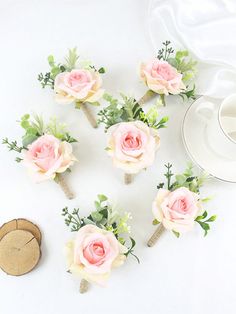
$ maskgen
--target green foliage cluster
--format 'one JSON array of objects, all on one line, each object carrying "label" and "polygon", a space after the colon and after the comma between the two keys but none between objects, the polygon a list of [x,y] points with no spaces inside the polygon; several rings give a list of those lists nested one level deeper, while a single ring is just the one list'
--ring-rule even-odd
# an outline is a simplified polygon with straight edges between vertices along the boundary
[{"label": "green foliage cluster", "polygon": [[[123,245],[126,245],[126,241],[125,236],[130,233],[130,227],[127,222],[132,218],[129,213],[120,214],[116,207],[109,204],[108,199],[105,195],[99,194],[96,201],[94,202],[95,206],[95,210],[91,212],[90,216],[84,217],[80,217],[79,208],[74,208],[72,212],[69,212],[68,207],[63,208],[62,214],[65,218],[65,224],[70,227],[72,232],[76,232],[85,225],[90,224],[97,226],[99,228],[112,232],[120,243]],[[133,238],[129,237],[131,244],[127,251],[126,255],[132,254],[137,258],[133,253],[133,250],[136,244]]]},{"label": "green foliage cluster", "polygon": [[20,123],[21,127],[25,130],[25,133],[22,138],[22,143],[25,148],[39,137],[45,134],[53,135],[57,138],[62,141],[66,141],[70,143],[77,142],[77,140],[70,136],[66,129],[66,125],[59,122],[55,118],[51,118],[48,124],[45,124],[41,116],[36,115],[35,114],[31,120],[31,118],[29,114],[25,114],[21,119]]},{"label": "green foliage cluster", "polygon": [[[77,48],[76,47],[68,50],[68,54],[65,58],[64,62],[62,63],[56,63],[53,55],[49,55],[47,59],[50,67],[50,70],[44,74],[40,73],[38,76],[38,80],[41,84],[42,88],[44,88],[47,86],[53,89],[56,76],[60,73],[67,71],[69,72],[74,69],[77,68],[78,64],[79,56],[77,52]],[[105,69],[102,67],[97,70],[90,62],[85,62],[81,61],[81,64],[82,68],[93,70],[98,72],[102,74],[105,73]]]},{"label": "green foliage cluster", "polygon": [[[172,171],[172,164],[168,163],[165,166],[167,170],[164,175],[167,181],[166,184],[162,182],[158,184],[157,189],[165,188],[169,190],[169,191],[173,191],[181,187],[185,187],[196,194],[200,194],[200,189],[208,178],[208,177],[204,172],[199,175],[194,174],[193,168],[192,164],[189,164],[183,173],[175,175]],[[202,228],[205,232],[204,235],[206,236],[210,228],[209,222],[214,222],[217,216],[214,215],[206,219],[208,214],[205,210],[204,213],[196,218],[195,220]],[[204,202],[210,200],[210,198],[200,199],[199,195],[199,201]],[[155,219],[153,222],[154,225],[161,223]],[[173,230],[172,230],[175,235],[179,238],[179,233]]]},{"label": "green foliage cluster", "polygon": [[155,129],[166,128],[166,122],[168,121],[168,117],[164,117],[158,121],[158,112],[156,107],[149,108],[149,112],[145,113],[139,104],[134,98],[121,94],[122,100],[121,102],[114,98],[108,94],[104,94],[104,99],[110,104],[98,113],[99,118],[98,123],[105,123],[105,132],[110,127],[115,124],[122,122],[129,122],[139,120],[145,123],[150,127]]}]

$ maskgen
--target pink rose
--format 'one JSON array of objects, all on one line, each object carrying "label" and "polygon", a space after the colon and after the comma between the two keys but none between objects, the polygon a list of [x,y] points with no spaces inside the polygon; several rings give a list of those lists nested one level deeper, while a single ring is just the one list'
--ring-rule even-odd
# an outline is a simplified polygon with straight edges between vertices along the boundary
[{"label": "pink rose", "polygon": [[160,139],[156,130],[150,128],[144,123],[140,121],[136,121],[132,122],[124,122],[116,124],[112,126],[108,129],[108,154],[112,157],[114,165],[119,168],[123,169],[127,173],[137,173],[141,170],[151,165],[154,161],[156,151],[160,143]]},{"label": "pink rose", "polygon": [[156,93],[165,95],[172,94],[178,94],[186,88],[182,81],[182,74],[180,73],[172,66],[166,61],[162,61],[156,58],[155,58],[150,61],[146,63],[142,63],[140,69],[140,75],[142,79],[148,87],[148,88]]},{"label": "pink rose", "polygon": [[93,70],[79,69],[75,69],[70,72],[65,72],[61,73],[56,76],[54,86],[54,90],[56,94],[55,98],[58,103],[65,104],[69,104],[75,101],[82,102],[86,102],[93,103],[98,101],[102,97],[104,90],[100,88],[102,83],[101,77],[98,72],[94,72]]},{"label": "pink rose", "polygon": [[24,160],[24,164],[27,166],[36,182],[38,182],[49,179],[54,179],[56,174],[57,173],[61,173],[65,171],[73,164],[76,159],[75,158],[72,153],[72,145],[64,141],[63,142],[58,139],[52,135],[44,135],[40,137],[27,147],[28,149],[25,155]]},{"label": "pink rose", "polygon": [[83,278],[91,282],[95,282],[102,285],[108,278],[112,268],[122,265],[126,257],[124,255],[127,251],[126,247],[120,244],[112,232],[101,229],[94,225],[87,224],[78,231],[75,241],[70,241],[67,245],[67,261],[69,269],[72,273],[79,275]]},{"label": "pink rose", "polygon": [[202,210],[201,203],[197,194],[192,192],[188,189],[183,187],[177,189],[172,192],[168,190],[164,189],[159,189],[155,200],[152,207],[153,213],[156,219],[163,224],[166,229],[171,230],[181,233],[189,231],[193,228],[194,222],[200,211]]}]

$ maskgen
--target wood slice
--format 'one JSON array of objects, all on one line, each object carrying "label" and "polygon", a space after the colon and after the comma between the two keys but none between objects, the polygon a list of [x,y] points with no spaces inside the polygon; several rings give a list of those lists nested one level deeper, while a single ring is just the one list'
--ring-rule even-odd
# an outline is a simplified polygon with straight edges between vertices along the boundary
[{"label": "wood slice", "polygon": [[2,270],[6,273],[10,275],[17,276],[23,275],[33,270],[39,262],[41,255],[39,244],[37,240],[32,233],[24,230],[15,230],[9,232],[4,236],[0,242],[0,266]]},{"label": "wood slice", "polygon": [[17,219],[17,229],[19,230],[23,230],[28,231],[33,234],[33,235],[36,239],[38,242],[40,246],[41,244],[42,235],[40,230],[38,226],[30,221],[27,220],[22,218],[18,218],[20,219]]},{"label": "wood slice", "polygon": [[0,229],[0,242],[5,235],[11,231],[16,230],[23,230],[28,231],[34,235],[34,236],[37,240],[40,246],[42,237],[41,232],[38,226],[31,222],[23,218],[18,218],[20,219],[15,219],[8,222],[3,225],[2,226]]}]

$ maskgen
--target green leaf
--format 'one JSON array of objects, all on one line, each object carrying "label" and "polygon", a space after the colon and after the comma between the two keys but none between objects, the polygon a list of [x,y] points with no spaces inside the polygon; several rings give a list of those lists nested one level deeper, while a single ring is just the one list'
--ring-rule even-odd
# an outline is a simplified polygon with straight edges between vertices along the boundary
[{"label": "green leaf", "polygon": [[207,197],[200,200],[203,202],[207,202],[213,199],[212,198],[212,197]]},{"label": "green leaf", "polygon": [[98,210],[102,209],[101,208],[101,206],[100,202],[96,201],[93,203],[95,204],[95,208]]},{"label": "green leaf", "polygon": [[187,50],[182,50],[184,51],[179,50],[181,51],[177,51],[175,57],[176,61],[178,62],[182,61],[180,60],[183,59],[183,58],[188,56],[188,54],[189,54]]},{"label": "green leaf", "polygon": [[180,234],[180,233],[173,230],[172,231],[177,238],[179,238]]},{"label": "green leaf", "polygon": [[86,225],[89,224],[95,225],[94,221],[92,221],[92,220],[87,218],[83,218],[83,220]]},{"label": "green leaf", "polygon": [[99,193],[98,198],[100,201],[101,202],[107,201],[108,199],[105,195],[101,194],[100,195]]},{"label": "green leaf", "polygon": [[177,60],[174,58],[169,58],[167,61],[169,64],[176,68],[177,68],[178,64]]},{"label": "green leaf", "polygon": [[136,243],[136,241],[132,238],[130,236],[131,244],[130,250],[131,250],[135,247]]},{"label": "green leaf", "polygon": [[186,181],[186,177],[184,175],[180,174],[175,176],[177,182],[179,186],[182,186],[185,182]]},{"label": "green leaf", "polygon": [[204,222],[214,222],[216,220],[217,216],[215,215],[212,216],[208,219]]},{"label": "green leaf", "polygon": [[24,147],[26,147],[33,142],[38,138],[38,136],[33,134],[27,133],[22,137],[22,143]]},{"label": "green leaf", "polygon": [[156,219],[154,219],[152,223],[153,225],[157,225],[161,223]]},{"label": "green leaf", "polygon": [[101,74],[104,74],[105,73],[105,69],[106,68],[102,67],[97,71]]},{"label": "green leaf", "polygon": [[53,67],[54,65],[54,56],[53,55],[49,55],[47,59],[50,66]]},{"label": "green leaf", "polygon": [[68,71],[70,71],[76,67],[76,64],[79,58],[79,57],[77,53],[77,49],[76,47],[72,49],[70,49],[68,50],[68,54],[66,58],[65,59],[66,63],[65,66]]},{"label": "green leaf", "polygon": [[206,231],[210,230],[210,227],[208,223],[199,221],[198,222],[202,228],[203,229]]},{"label": "green leaf", "polygon": [[197,216],[195,220],[198,221],[199,221],[206,218],[207,217],[207,213],[205,210],[204,213],[202,214],[203,215]]},{"label": "green leaf", "polygon": [[101,221],[103,217],[99,212],[95,211],[91,213],[92,218],[94,222],[100,222]]}]

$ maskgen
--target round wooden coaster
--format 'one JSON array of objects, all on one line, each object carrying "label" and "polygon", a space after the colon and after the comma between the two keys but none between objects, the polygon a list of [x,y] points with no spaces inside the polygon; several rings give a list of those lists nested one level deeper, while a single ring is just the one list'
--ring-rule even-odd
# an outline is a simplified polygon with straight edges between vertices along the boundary
[{"label": "round wooden coaster", "polygon": [[23,218],[18,218],[20,219],[15,219],[8,222],[2,225],[2,226],[0,229],[0,242],[5,235],[11,231],[16,230],[23,230],[31,232],[37,240],[40,246],[42,237],[41,232],[37,225],[36,225],[29,221]]},{"label": "round wooden coaster", "polygon": [[3,271],[10,275],[17,276],[23,275],[33,270],[38,263],[40,259],[41,255],[39,244],[37,240],[32,233],[24,230],[14,230],[9,232],[1,239],[0,244],[0,266]]}]

